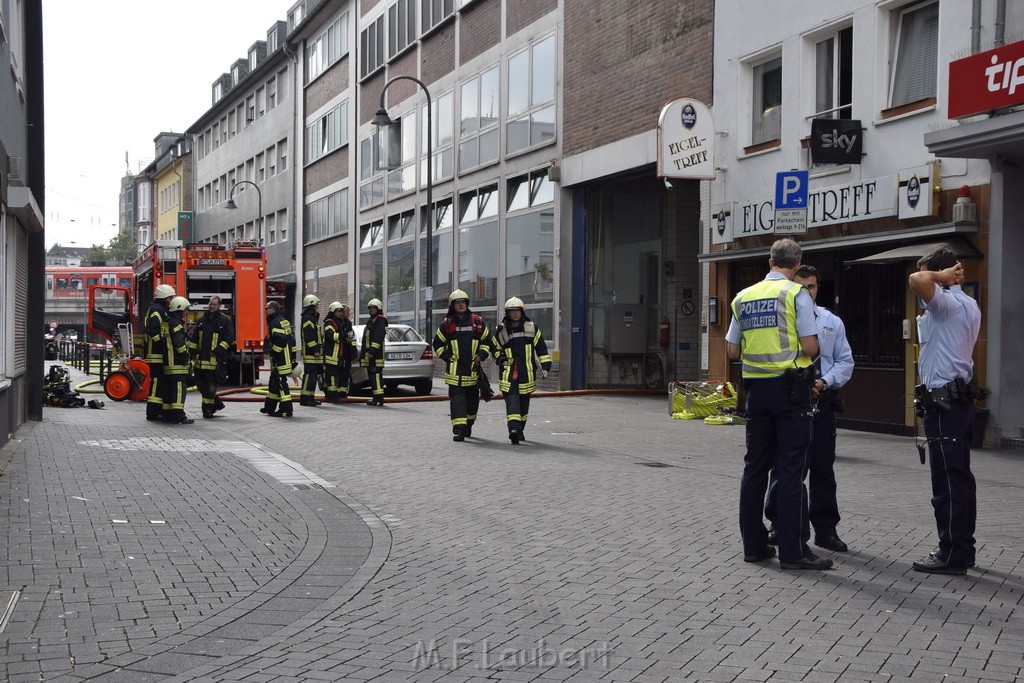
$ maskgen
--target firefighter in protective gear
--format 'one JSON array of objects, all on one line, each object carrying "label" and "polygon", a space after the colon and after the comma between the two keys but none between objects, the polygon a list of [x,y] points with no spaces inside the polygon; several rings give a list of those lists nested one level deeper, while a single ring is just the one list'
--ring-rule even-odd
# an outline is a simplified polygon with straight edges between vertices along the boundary
[{"label": "firefighter in protective gear", "polygon": [[234,343],[234,333],[231,319],[220,311],[221,297],[214,295],[209,300],[206,313],[198,320],[191,333],[189,343],[189,350],[193,364],[195,380],[202,397],[202,414],[204,418],[212,418],[216,412],[223,409],[225,405],[217,394],[220,368],[223,359]]},{"label": "firefighter in protective gear", "polygon": [[369,301],[367,305],[370,318],[364,328],[360,356],[360,365],[367,368],[367,373],[373,396],[367,405],[380,407],[384,405],[383,371],[385,362],[384,349],[387,325],[387,319],[382,313],[382,304],[379,299],[375,298]]},{"label": "firefighter in protective gear", "polygon": [[350,317],[351,309],[343,303],[335,301],[330,304],[323,325],[324,349],[324,392],[328,402],[337,404],[343,403],[348,394],[351,377],[351,363],[356,356],[355,338]]},{"label": "firefighter in protective gear", "polygon": [[266,304],[268,335],[264,342],[264,353],[268,354],[271,371],[265,405],[259,411],[273,417],[292,417],[293,413],[291,393],[288,384],[288,379],[293,369],[293,364],[297,351],[290,323],[281,312],[280,305],[275,301],[271,301]]},{"label": "firefighter in protective gear", "polygon": [[524,431],[528,416],[531,394],[536,390],[536,377],[539,363],[540,375],[546,377],[552,363],[541,331],[526,314],[523,301],[517,297],[512,297],[505,302],[505,316],[496,331],[493,344],[496,364],[500,367],[499,385],[505,400],[509,438],[514,446],[525,440]]},{"label": "firefighter in protective gear", "polygon": [[162,389],[164,370],[164,356],[168,334],[167,317],[168,308],[171,300],[177,294],[170,285],[162,284],[155,288],[153,302],[147,312],[144,325],[146,337],[146,353],[145,358],[148,365],[151,379],[147,401],[146,419],[153,421],[163,420],[163,396]]},{"label": "firefighter in protective gear", "polygon": [[183,317],[191,303],[184,297],[176,296],[170,300],[167,323],[168,335],[164,355],[163,411],[164,421],[179,424],[191,424],[195,422],[185,414],[184,407],[188,384],[189,366],[188,343]]},{"label": "firefighter in protective gear", "polygon": [[318,405],[315,395],[324,368],[323,345],[323,332],[320,326],[318,306],[321,300],[315,295],[310,294],[304,297],[300,333],[302,341],[302,351],[303,373],[299,405],[313,407]]},{"label": "firefighter in protective gear", "polygon": [[451,422],[454,441],[460,442],[471,436],[479,405],[478,370],[480,363],[489,356],[490,332],[482,317],[469,310],[469,296],[463,290],[454,290],[449,297],[450,306],[434,337],[432,345],[435,352],[445,363],[444,379],[449,388]]}]

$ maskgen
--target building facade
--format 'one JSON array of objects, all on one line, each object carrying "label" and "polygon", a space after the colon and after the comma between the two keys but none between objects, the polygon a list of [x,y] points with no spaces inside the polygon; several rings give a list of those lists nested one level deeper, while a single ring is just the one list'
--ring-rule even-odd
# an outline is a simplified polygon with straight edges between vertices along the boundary
[{"label": "building facade", "polygon": [[43,344],[40,336],[44,320],[44,275],[46,252],[44,238],[44,118],[43,95],[42,14],[40,0],[0,0],[0,24],[3,34],[0,45],[0,123],[0,268],[2,307],[0,314],[0,445],[4,445],[24,421],[42,419],[42,388]]},{"label": "building facade", "polygon": [[293,211],[297,201],[294,184],[295,114],[294,63],[285,41],[287,29],[285,21],[276,21],[270,27],[265,40],[259,40],[249,48],[246,59],[239,59],[211,86],[211,107],[186,130],[192,141],[194,205],[193,241],[230,245],[240,241],[260,244],[266,248],[268,280],[276,291],[294,293],[295,286],[296,258]]},{"label": "building facade", "polygon": [[[932,153],[924,142],[926,132],[948,126],[946,68],[952,56],[970,54],[973,4],[920,0],[813,2],[788,2],[784,12],[755,1],[718,1],[715,30],[714,112],[719,133],[718,177],[711,183],[703,217],[706,289],[716,322],[704,334],[710,377],[739,379],[739,367],[727,359],[724,337],[730,320],[729,302],[739,290],[765,277],[769,245],[788,230],[777,214],[801,196],[782,193],[779,172],[806,171],[805,233],[792,235],[804,246],[804,261],[821,272],[818,303],[832,309],[845,321],[857,368],[844,391],[846,409],[839,422],[846,426],[898,433],[914,433],[912,403],[916,374],[916,316],[922,313],[906,282],[920,255],[939,244],[949,244],[963,258],[971,290],[980,302],[985,320],[990,320],[990,170],[988,162]],[[975,352],[975,375],[980,384],[990,384],[1000,366],[990,364],[989,328],[983,331]],[[976,209],[973,220],[953,212],[962,186]]]}]

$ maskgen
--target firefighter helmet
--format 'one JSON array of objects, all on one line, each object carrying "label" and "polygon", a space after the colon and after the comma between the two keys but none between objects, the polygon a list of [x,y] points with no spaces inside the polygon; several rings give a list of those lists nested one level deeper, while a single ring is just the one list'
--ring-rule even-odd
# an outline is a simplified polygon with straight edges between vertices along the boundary
[{"label": "firefighter helmet", "polygon": [[302,303],[303,309],[311,306],[316,306],[320,303],[320,299],[316,295],[310,294],[304,297]]},{"label": "firefighter helmet", "polygon": [[187,298],[179,296],[176,296],[171,300],[169,310],[173,312],[176,311],[186,311],[191,305]]},{"label": "firefighter helmet", "polygon": [[345,308],[344,304],[338,301],[334,301],[329,305],[328,309],[328,313],[332,313],[337,310],[340,310]]},{"label": "firefighter helmet", "polygon": [[368,308],[372,307],[376,307],[378,310],[382,310],[382,303],[379,299],[375,298],[370,300],[367,304]]},{"label": "firefighter helmet", "polygon": [[469,301],[469,297],[467,293],[461,289],[457,289],[450,294],[449,299],[449,303],[452,304],[459,300],[464,300],[468,305]]},{"label": "firefighter helmet", "polygon": [[524,310],[525,308],[524,302],[518,297],[510,297],[505,303],[504,308],[507,310],[513,309],[517,309]]},{"label": "firefighter helmet", "polygon": [[159,300],[175,297],[176,295],[174,288],[166,284],[162,284],[157,286],[154,292],[154,299]]}]

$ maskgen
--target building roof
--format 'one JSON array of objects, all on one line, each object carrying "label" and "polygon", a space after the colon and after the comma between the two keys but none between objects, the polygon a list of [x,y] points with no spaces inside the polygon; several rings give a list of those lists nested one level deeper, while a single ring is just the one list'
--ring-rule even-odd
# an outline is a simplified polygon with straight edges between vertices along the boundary
[{"label": "building roof", "polygon": [[60,256],[71,257],[85,257],[91,248],[85,247],[71,247],[63,246],[58,243],[55,243],[47,252],[47,256],[54,257]]}]

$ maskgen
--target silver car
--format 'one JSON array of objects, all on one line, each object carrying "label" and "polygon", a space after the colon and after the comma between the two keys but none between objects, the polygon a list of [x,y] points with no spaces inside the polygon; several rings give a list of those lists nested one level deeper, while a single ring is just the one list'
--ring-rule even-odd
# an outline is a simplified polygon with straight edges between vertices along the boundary
[{"label": "silver car", "polygon": [[[385,362],[383,377],[386,388],[393,389],[399,385],[411,385],[415,390],[417,395],[425,396],[431,393],[433,385],[434,357],[432,348],[412,327],[402,324],[389,324],[386,332],[385,349]],[[357,362],[352,369],[352,387],[366,387],[369,383],[366,368],[359,366]],[[357,347],[361,347],[364,325],[355,325],[353,329],[355,334]]]}]

